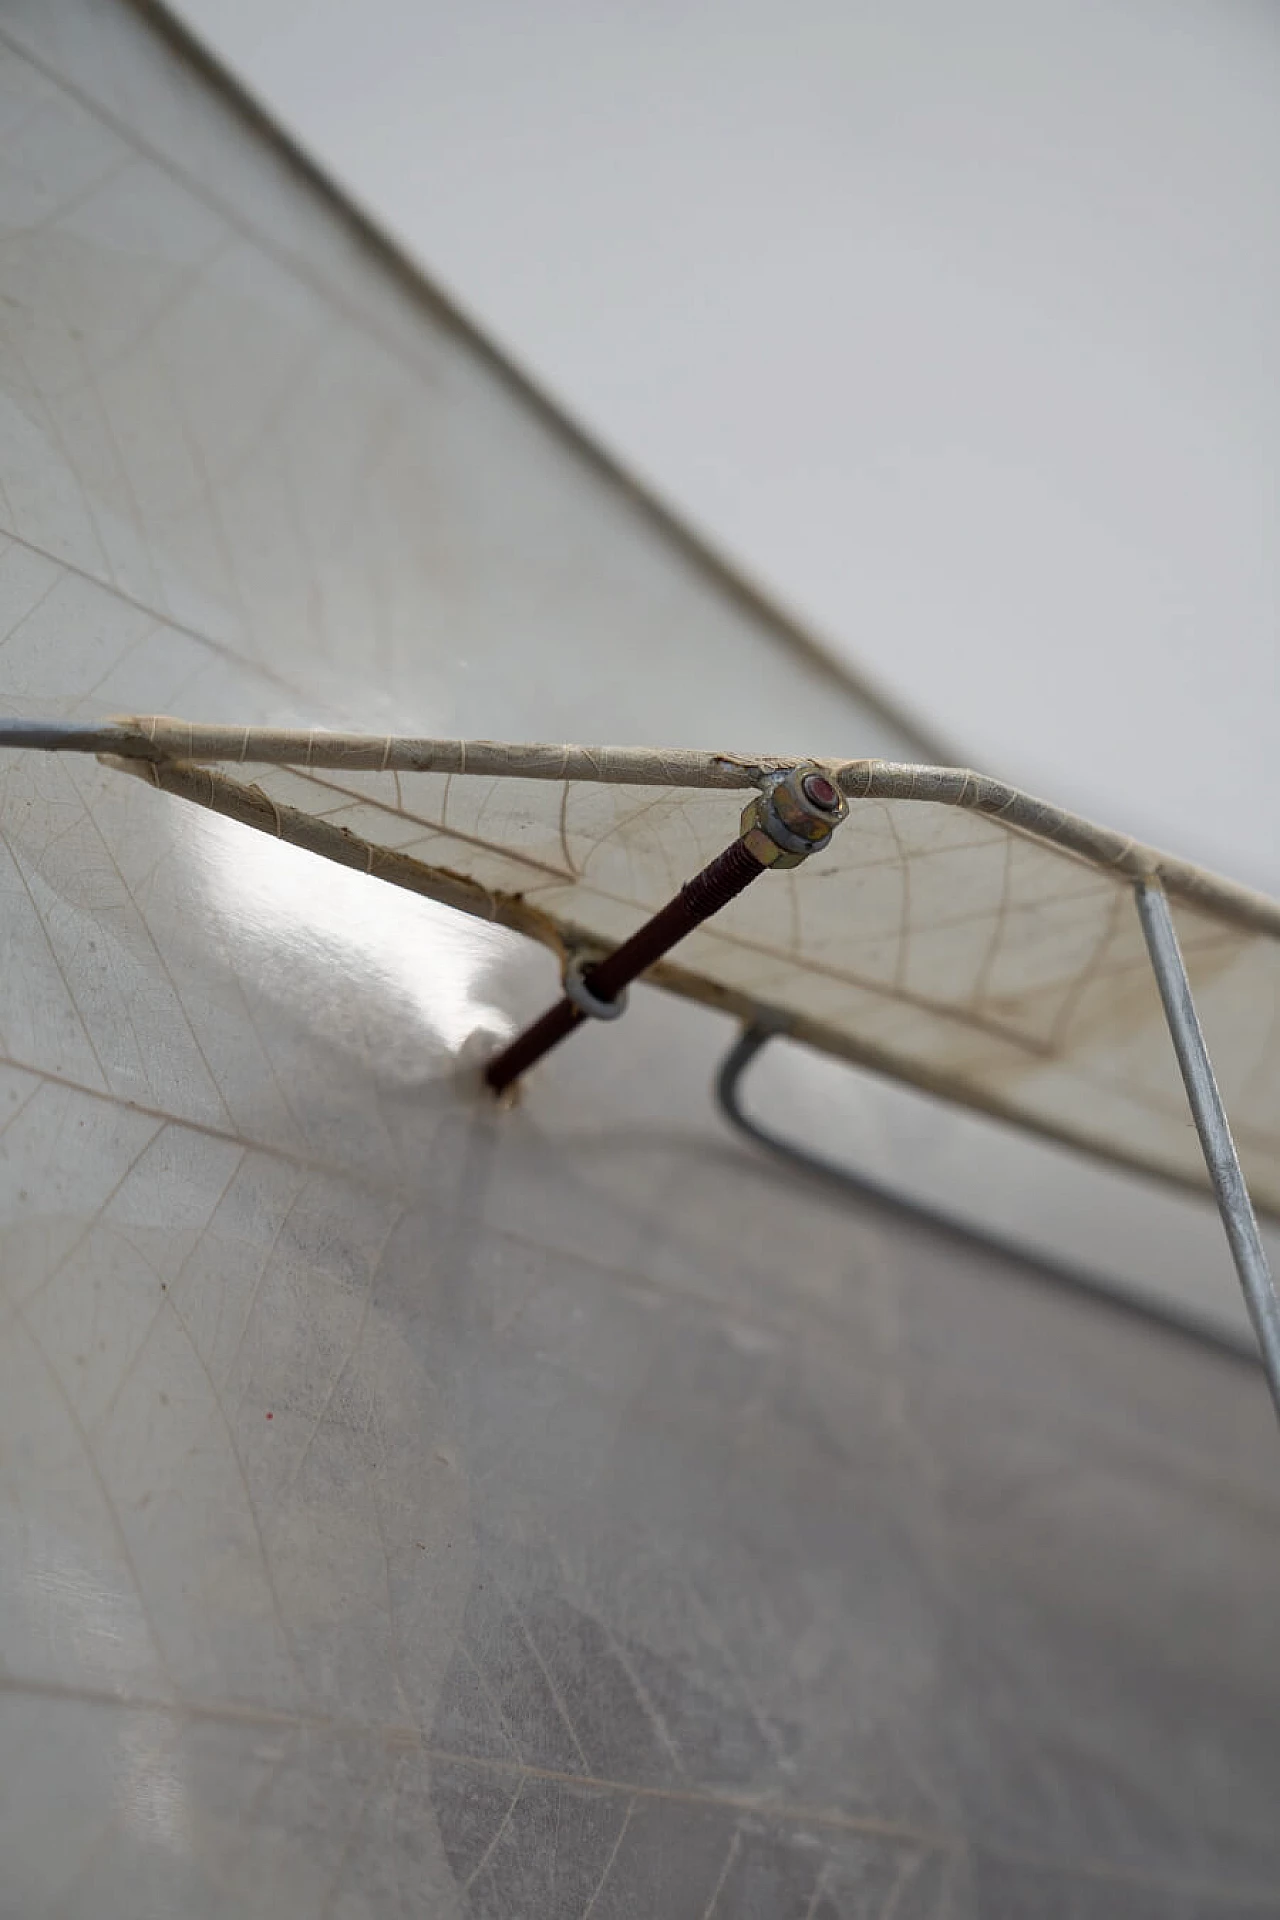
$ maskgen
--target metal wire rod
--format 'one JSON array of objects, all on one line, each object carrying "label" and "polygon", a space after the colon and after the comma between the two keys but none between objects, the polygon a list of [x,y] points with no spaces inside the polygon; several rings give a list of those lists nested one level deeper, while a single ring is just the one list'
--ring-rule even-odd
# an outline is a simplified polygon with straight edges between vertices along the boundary
[{"label": "metal wire rod", "polygon": [[771,1041],[785,1037],[785,1030],[753,1025],[745,1028],[718,1066],[714,1093],[721,1112],[734,1128],[769,1153],[843,1192],[888,1208],[927,1227],[940,1230],[973,1246],[1035,1269],[1036,1276],[1086,1294],[1102,1302],[1208,1346],[1233,1359],[1257,1365],[1256,1345],[1246,1335],[1236,1336],[1192,1312],[1156,1304],[1135,1288],[1128,1288],[1092,1270],[1054,1259],[1032,1244],[979,1227],[959,1215],[909,1195],[891,1183],[820,1154],[767,1128],[747,1111],[741,1093],[747,1071]]},{"label": "metal wire rod", "polygon": [[93,724],[25,718],[0,717],[0,747],[50,751],[76,751],[90,754],[118,749],[122,730],[113,723]]},{"label": "metal wire rod", "polygon": [[1138,911],[1187,1096],[1248,1310],[1254,1327],[1273,1402],[1280,1418],[1280,1303],[1202,1031],[1167,899],[1158,882],[1141,880],[1135,889]]}]

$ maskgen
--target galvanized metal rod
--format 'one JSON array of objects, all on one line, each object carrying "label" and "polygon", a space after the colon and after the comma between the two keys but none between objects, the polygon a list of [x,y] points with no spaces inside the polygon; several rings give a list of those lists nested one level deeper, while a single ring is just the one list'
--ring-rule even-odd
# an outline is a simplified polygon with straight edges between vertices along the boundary
[{"label": "galvanized metal rod", "polygon": [[1257,1338],[1273,1402],[1280,1418],[1280,1303],[1202,1031],[1167,898],[1157,881],[1143,880],[1135,887],[1138,911],[1191,1110],[1238,1275]]}]

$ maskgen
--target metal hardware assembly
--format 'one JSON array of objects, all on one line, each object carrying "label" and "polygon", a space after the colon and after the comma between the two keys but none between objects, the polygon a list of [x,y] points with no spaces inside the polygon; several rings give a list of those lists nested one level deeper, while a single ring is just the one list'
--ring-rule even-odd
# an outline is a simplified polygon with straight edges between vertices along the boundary
[{"label": "metal hardware assembly", "polygon": [[770,867],[791,869],[825,845],[849,809],[843,795],[821,768],[808,762],[770,780],[742,814],[741,836],[681,888],[680,893],[610,955],[589,966],[570,962],[564,997],[514,1040],[486,1067],[485,1078],[493,1092],[500,1094],[588,1017],[604,1017],[603,1006],[616,1002],[627,987],[687,935],[718,912]]}]

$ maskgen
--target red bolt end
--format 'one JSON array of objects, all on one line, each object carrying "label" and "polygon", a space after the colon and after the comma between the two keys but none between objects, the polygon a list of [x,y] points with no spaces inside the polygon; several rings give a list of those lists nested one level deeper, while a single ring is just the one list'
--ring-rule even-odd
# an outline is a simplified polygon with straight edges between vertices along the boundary
[{"label": "red bolt end", "polygon": [[806,776],[802,782],[802,790],[806,799],[816,807],[825,811],[834,811],[839,807],[840,797],[833,783],[824,776],[815,773]]}]

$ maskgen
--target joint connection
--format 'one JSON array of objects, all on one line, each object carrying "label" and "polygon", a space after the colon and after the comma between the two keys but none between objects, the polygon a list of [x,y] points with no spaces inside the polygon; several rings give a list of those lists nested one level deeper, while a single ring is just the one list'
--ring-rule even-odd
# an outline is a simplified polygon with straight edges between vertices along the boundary
[{"label": "joint connection", "polygon": [[748,804],[741,818],[741,833],[750,851],[762,865],[783,869],[794,868],[826,844],[835,828],[848,814],[848,803],[828,775],[816,763],[802,763],[785,774],[771,778],[760,794]]}]

